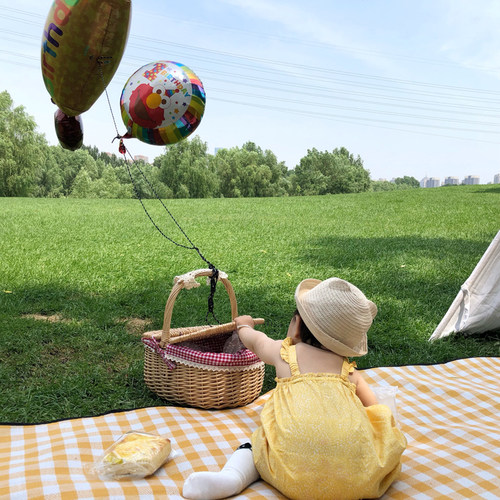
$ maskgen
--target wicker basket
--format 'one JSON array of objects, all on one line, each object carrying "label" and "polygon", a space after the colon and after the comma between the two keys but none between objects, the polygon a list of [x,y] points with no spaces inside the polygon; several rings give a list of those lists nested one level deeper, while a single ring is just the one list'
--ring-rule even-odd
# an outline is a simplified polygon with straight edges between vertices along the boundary
[{"label": "wicker basket", "polygon": [[[233,354],[222,353],[222,347],[235,329],[234,321],[225,324],[213,326],[195,326],[170,329],[174,304],[178,294],[184,288],[189,289],[200,285],[194,278],[212,275],[212,269],[200,269],[175,278],[173,287],[166,304],[162,330],[143,333],[142,340],[145,346],[144,380],[149,389],[168,401],[182,405],[206,409],[216,409],[240,407],[252,402],[261,392],[264,378],[265,364],[247,348]],[[233,289],[225,273],[219,270],[219,279],[224,285],[230,300],[232,321],[238,315],[236,299]],[[255,323],[263,323],[262,319]]]}]

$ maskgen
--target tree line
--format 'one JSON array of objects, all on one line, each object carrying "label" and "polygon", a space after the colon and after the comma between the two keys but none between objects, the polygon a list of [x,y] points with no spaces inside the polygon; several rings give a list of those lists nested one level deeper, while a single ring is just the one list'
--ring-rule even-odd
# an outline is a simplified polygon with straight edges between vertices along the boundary
[{"label": "tree line", "polygon": [[269,197],[284,196],[317,195],[400,189],[419,187],[418,181],[410,177],[399,178],[394,182],[372,181],[368,170],[364,168],[362,159],[342,147],[327,151],[310,150],[291,171],[269,150],[263,150],[251,141],[242,146],[219,150],[213,155],[208,153],[208,145],[198,137],[169,146],[150,164],[140,161],[130,163],[116,156],[101,152],[95,147],[85,146],[74,152],[48,144],[43,134],[38,133],[35,121],[22,106],[15,107],[8,91],[0,92],[0,196],[102,198],[130,198],[136,196],[143,198]]}]

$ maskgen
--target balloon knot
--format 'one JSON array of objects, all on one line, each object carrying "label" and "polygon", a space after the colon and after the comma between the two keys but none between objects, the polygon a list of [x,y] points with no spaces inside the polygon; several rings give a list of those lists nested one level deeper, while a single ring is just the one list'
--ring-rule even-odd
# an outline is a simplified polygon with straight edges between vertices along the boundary
[{"label": "balloon knot", "polygon": [[120,138],[119,145],[119,152],[124,155],[125,155],[127,151],[122,138]]}]

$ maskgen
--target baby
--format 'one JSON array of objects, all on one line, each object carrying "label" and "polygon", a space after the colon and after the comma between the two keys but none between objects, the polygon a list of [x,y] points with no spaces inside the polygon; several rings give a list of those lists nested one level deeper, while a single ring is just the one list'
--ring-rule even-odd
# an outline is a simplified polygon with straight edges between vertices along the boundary
[{"label": "baby", "polygon": [[385,493],[400,471],[402,454],[406,447],[406,439],[397,427],[389,407],[379,404],[372,390],[347,357],[358,357],[367,353],[367,332],[378,309],[357,287],[339,278],[323,280],[307,279],[299,284],[295,292],[296,310],[290,322],[286,340],[273,340],[262,332],[255,330],[252,316],[240,316],[236,318],[237,331],[243,344],[265,362],[276,367],[276,386],[261,413],[261,424],[252,436],[252,440],[237,449],[220,472],[196,472],[187,477],[182,493],[186,498],[204,500],[224,498],[237,494],[260,477],[289,498],[298,500],[378,498]]}]

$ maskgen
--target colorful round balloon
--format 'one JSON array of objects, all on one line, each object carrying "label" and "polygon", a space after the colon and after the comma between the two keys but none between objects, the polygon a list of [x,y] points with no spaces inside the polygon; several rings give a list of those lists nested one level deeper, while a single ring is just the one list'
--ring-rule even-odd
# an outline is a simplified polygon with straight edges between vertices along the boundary
[{"label": "colorful round balloon", "polygon": [[137,70],[128,80],[124,87],[121,95],[120,104],[122,118],[128,133],[123,137],[134,137],[146,143],[156,145],[166,145],[175,143],[187,137],[196,130],[203,116],[206,101],[204,88],[200,80],[192,70],[183,64],[171,61],[158,61],[146,65]]}]

